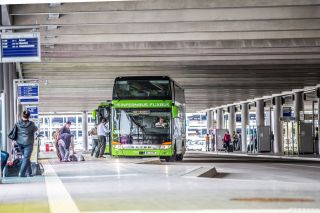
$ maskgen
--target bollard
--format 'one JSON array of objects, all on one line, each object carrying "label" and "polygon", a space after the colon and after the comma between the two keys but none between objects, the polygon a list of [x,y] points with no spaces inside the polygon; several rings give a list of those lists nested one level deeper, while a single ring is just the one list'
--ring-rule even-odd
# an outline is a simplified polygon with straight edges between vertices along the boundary
[{"label": "bollard", "polygon": [[51,151],[49,149],[49,144],[47,142],[45,146],[45,151],[47,152]]}]

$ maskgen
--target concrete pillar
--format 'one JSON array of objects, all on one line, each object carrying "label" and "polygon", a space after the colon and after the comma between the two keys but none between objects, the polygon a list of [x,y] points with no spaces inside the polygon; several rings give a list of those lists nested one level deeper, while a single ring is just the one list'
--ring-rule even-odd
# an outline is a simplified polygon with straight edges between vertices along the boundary
[{"label": "concrete pillar", "polygon": [[232,135],[233,131],[235,131],[236,127],[235,112],[235,106],[231,106],[229,107],[228,118],[228,129],[230,134]]},{"label": "concrete pillar", "polygon": [[3,65],[4,64],[0,63],[0,91],[3,91],[4,90],[4,86],[3,71]]},{"label": "concrete pillar", "polygon": [[217,111],[216,117],[217,121],[217,129],[223,129],[223,110],[222,108],[218,108]]},{"label": "concrete pillar", "polygon": [[206,115],[207,113],[207,133],[209,133],[210,129],[214,128],[213,127],[213,117],[212,110],[207,110]]},{"label": "concrete pillar", "polygon": [[320,136],[319,138],[320,134],[320,98],[318,98],[318,103],[317,107],[318,111],[317,109],[318,113],[318,154],[320,154]]},{"label": "concrete pillar", "polygon": [[[4,94],[5,112],[5,130],[4,134],[8,134],[10,130],[9,128],[10,124],[9,113],[10,113],[10,109],[9,92],[9,64],[7,63],[3,63],[3,80]],[[6,140],[7,142],[3,148],[3,150],[5,150],[10,153],[10,143],[11,143],[7,138]]]},{"label": "concrete pillar", "polygon": [[88,125],[87,112],[85,111],[83,112],[82,113],[82,128],[83,144],[83,150],[86,151],[88,150]]},{"label": "concrete pillar", "polygon": [[13,80],[14,80],[16,76],[15,73],[16,73],[15,69],[15,65],[12,63],[10,63],[9,66],[9,82],[8,80],[9,87],[8,96],[10,108],[9,109],[9,129],[13,129],[11,128],[13,127],[15,122],[14,119],[14,97],[13,84]]},{"label": "concrete pillar", "polygon": [[257,101],[256,102],[256,123],[257,127],[264,126],[264,102],[263,100],[259,100]]},{"label": "concrete pillar", "polygon": [[0,132],[1,130],[0,139],[0,146],[1,150],[6,150],[7,138],[6,130],[5,123],[6,125],[5,118],[5,106],[4,93],[2,92],[0,92],[1,97],[0,108]]},{"label": "concrete pillar", "polygon": [[294,95],[294,109],[295,117],[295,121],[299,121],[300,119],[300,112],[303,111],[304,111],[304,97],[303,99],[304,93],[302,92],[296,92]]},{"label": "concrete pillar", "polygon": [[247,124],[248,126],[249,120],[249,114],[248,103],[245,103],[241,104],[241,151],[243,152],[247,152],[247,144],[246,129]]},{"label": "concrete pillar", "polygon": [[282,124],[280,120],[282,109],[281,97],[274,97],[275,101],[273,111],[273,119],[274,117],[273,124],[273,130],[274,136],[273,151],[276,155],[277,154],[283,153],[282,146]]}]

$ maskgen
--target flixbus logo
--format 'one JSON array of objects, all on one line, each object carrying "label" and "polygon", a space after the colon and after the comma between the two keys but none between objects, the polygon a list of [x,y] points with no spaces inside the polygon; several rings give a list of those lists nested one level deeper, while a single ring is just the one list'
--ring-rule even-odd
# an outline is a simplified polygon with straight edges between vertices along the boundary
[{"label": "flixbus logo", "polygon": [[129,102],[114,102],[113,104],[114,108],[170,108],[171,104],[170,102]]}]

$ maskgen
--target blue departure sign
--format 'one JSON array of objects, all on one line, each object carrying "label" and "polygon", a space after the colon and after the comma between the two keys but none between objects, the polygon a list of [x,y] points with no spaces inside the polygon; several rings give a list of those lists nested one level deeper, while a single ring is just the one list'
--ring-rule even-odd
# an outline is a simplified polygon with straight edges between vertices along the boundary
[{"label": "blue departure sign", "polygon": [[27,109],[30,113],[31,120],[32,119],[37,119],[38,117],[39,111],[38,106],[26,106],[26,111]]},{"label": "blue departure sign", "polygon": [[39,95],[39,90],[38,85],[34,84],[29,84],[31,85],[19,85],[18,88],[18,96],[21,97],[38,97]]},{"label": "blue departure sign", "polygon": [[13,34],[2,34],[1,37],[1,54],[2,62],[27,62],[40,61],[40,48],[39,33],[15,33]]},{"label": "blue departure sign", "polygon": [[20,101],[21,104],[37,104],[39,101],[39,84],[37,83],[22,83],[17,85],[17,97]]}]

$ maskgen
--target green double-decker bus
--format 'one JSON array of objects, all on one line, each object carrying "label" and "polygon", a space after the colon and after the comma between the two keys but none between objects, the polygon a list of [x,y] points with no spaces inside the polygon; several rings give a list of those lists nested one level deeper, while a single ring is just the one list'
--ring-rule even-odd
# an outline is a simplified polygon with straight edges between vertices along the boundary
[{"label": "green double-decker bus", "polygon": [[103,118],[106,118],[108,122],[107,127],[110,128],[110,133],[106,152],[114,156],[158,156],[167,161],[182,160],[186,149],[185,111],[185,98],[184,91],[177,83],[167,76],[130,76],[126,77],[117,77],[114,84],[112,101],[100,104],[96,112],[98,122]]}]

